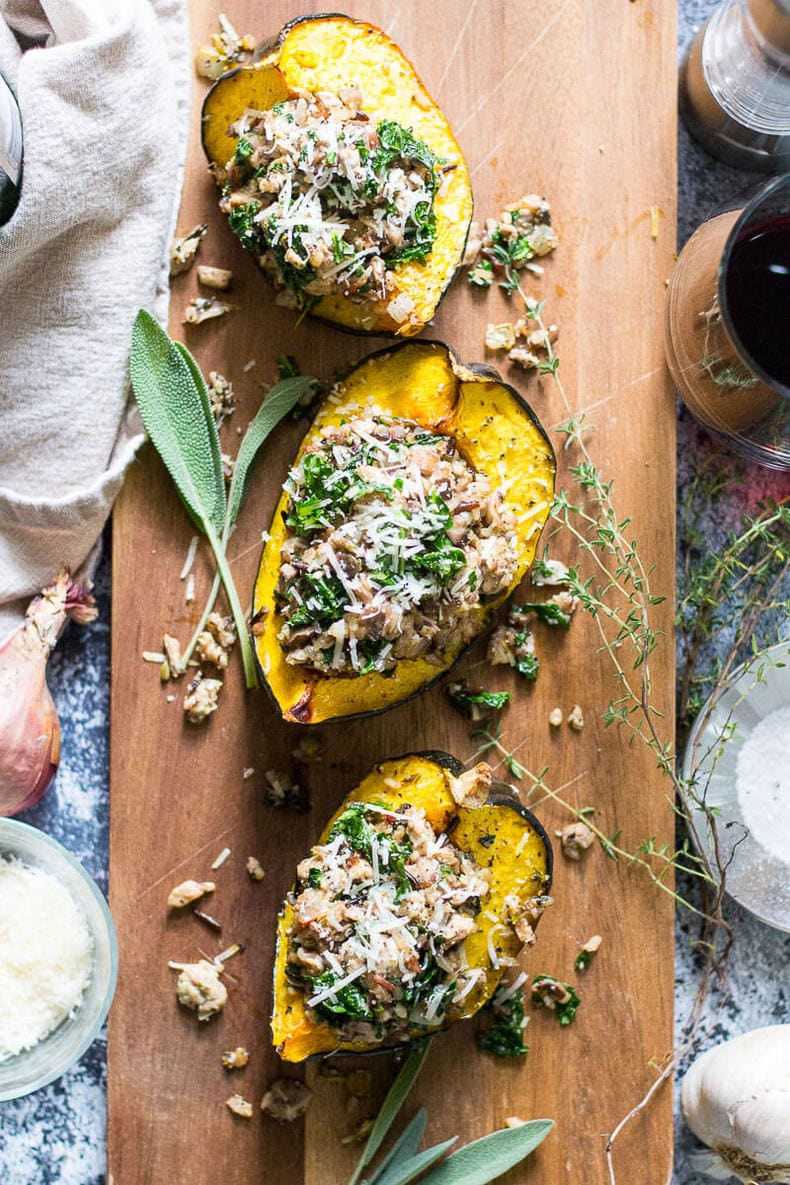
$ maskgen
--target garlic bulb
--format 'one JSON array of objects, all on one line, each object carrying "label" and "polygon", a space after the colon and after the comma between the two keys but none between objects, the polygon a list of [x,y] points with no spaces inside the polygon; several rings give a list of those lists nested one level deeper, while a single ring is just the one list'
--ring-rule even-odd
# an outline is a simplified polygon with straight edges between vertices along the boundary
[{"label": "garlic bulb", "polygon": [[790,1028],[789,1024],[756,1029],[707,1051],[695,1061],[683,1080],[681,1091],[681,1106],[685,1120],[692,1132],[712,1150],[712,1154],[703,1153],[698,1159],[698,1167],[721,1179],[732,1176],[761,1185],[788,1185],[790,1181]]}]

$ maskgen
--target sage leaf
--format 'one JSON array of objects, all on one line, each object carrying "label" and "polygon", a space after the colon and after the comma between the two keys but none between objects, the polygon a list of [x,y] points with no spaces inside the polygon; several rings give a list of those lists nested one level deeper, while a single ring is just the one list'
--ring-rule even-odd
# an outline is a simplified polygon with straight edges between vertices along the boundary
[{"label": "sage leaf", "polygon": [[426,1128],[428,1116],[425,1108],[420,1108],[409,1122],[375,1171],[369,1179],[366,1185],[381,1185],[383,1176],[388,1168],[397,1165],[414,1156],[418,1149]]},{"label": "sage leaf", "polygon": [[423,1178],[421,1185],[487,1185],[524,1160],[543,1140],[554,1125],[553,1120],[533,1120],[517,1127],[497,1131],[470,1143],[449,1156],[443,1163]]},{"label": "sage leaf", "polygon": [[274,427],[290,412],[316,380],[306,376],[290,377],[277,383],[271,390],[248,427],[240,446],[235,462],[229,491],[226,521],[226,532],[235,522],[242,504],[247,494],[255,460],[260,449]]},{"label": "sage leaf", "polygon": [[377,1185],[408,1185],[436,1163],[457,1141],[458,1137],[454,1136],[443,1142],[413,1156],[408,1160],[392,1166],[386,1174],[378,1180]]},{"label": "sage leaf", "polygon": [[371,1130],[359,1161],[348,1185],[357,1185],[363,1171],[372,1160],[385,1138],[419,1074],[430,1047],[430,1041],[425,1041],[414,1048],[404,1063],[387,1095]]},{"label": "sage leaf", "polygon": [[180,349],[146,310],[140,310],[133,325],[130,369],[132,384],[143,422],[150,438],[167,469],[192,520],[205,535],[209,525],[220,535],[225,521],[226,497],[218,435],[204,381],[196,379],[197,364],[185,348]]}]

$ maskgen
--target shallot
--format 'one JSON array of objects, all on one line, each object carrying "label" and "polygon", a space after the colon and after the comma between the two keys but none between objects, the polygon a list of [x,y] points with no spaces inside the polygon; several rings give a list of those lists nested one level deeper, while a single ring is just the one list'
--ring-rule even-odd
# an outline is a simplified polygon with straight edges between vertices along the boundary
[{"label": "shallot", "polygon": [[83,625],[95,620],[98,611],[88,588],[72,581],[68,570],[63,568],[53,583],[28,605],[23,623],[0,644],[0,816],[14,815],[38,802],[54,778],[60,758],[60,724],[46,680],[47,662],[69,618]]}]

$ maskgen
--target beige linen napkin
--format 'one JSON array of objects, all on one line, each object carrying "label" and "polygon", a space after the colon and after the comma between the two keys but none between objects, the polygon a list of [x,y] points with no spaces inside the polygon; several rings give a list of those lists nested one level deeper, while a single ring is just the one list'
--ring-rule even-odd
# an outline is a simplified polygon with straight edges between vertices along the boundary
[{"label": "beige linen napkin", "polygon": [[[128,411],[128,351],[133,317],[144,306],[164,320],[167,308],[166,250],[174,231],[188,128],[190,52],[185,0],[0,0],[0,69],[16,93],[23,121],[24,161],[20,206],[0,231],[0,640],[16,621],[23,602],[48,582],[61,563],[78,570],[95,544],[141,436]],[[33,39],[38,46],[21,51]]]}]

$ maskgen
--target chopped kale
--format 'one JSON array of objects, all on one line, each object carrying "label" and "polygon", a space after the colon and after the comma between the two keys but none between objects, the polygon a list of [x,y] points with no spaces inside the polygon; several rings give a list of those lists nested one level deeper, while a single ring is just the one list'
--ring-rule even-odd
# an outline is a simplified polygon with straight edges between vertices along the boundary
[{"label": "chopped kale", "polygon": [[411,889],[411,884],[405,871],[404,864],[412,850],[411,842],[406,838],[400,843],[394,843],[385,835],[376,833],[366,818],[370,805],[364,802],[353,802],[347,807],[336,821],[330,830],[329,839],[333,839],[338,835],[342,835],[350,847],[371,863],[373,839],[377,840],[380,856],[380,867],[391,875],[396,884],[396,901]]},{"label": "chopped kale", "polygon": [[454,546],[446,534],[440,532],[432,541],[430,545],[433,549],[416,556],[413,562],[416,568],[433,572],[442,585],[448,585],[457,573],[465,564],[464,551]]},{"label": "chopped kale", "polygon": [[451,704],[463,715],[475,722],[479,721],[485,717],[504,709],[510,701],[510,693],[505,691],[488,691],[484,689],[472,687],[462,682],[451,684],[445,689]]},{"label": "chopped kale", "polygon": [[[435,489],[429,489],[427,496],[427,501],[429,505],[438,515],[442,527],[447,528],[451,527],[454,521],[452,514],[447,503]],[[419,443],[426,443],[424,440]]]},{"label": "chopped kale", "polygon": [[[435,989],[437,981],[441,979],[442,973],[438,965],[431,956],[426,954],[424,964],[417,976],[409,985],[404,985],[403,992],[403,1001],[406,1006],[413,1010],[419,1005],[426,1002]],[[441,1017],[457,985],[455,981],[446,985],[444,994],[436,1010],[438,1022]]]},{"label": "chopped kale", "polygon": [[412,886],[404,867],[405,863],[412,851],[411,841],[406,840],[401,844],[387,843],[389,857],[387,867],[387,871],[393,878],[396,884],[395,901],[399,901],[403,896],[411,890]]},{"label": "chopped kale", "polygon": [[[378,126],[379,145],[371,157],[370,164],[377,177],[385,173],[394,162],[400,160],[416,162],[424,166],[426,173],[426,186],[431,199],[415,206],[405,233],[403,244],[384,253],[383,257],[388,268],[412,261],[424,263],[432,250],[436,235],[436,221],[433,202],[438,185],[436,170],[441,161],[422,140],[415,137],[410,131],[393,121],[382,121]],[[378,192],[379,182],[374,178],[368,183],[371,197]]]},{"label": "chopped kale", "polygon": [[277,358],[276,362],[279,380],[283,380],[294,377],[299,377],[301,373],[299,366],[294,355],[282,355]]},{"label": "chopped kale", "polygon": [[413,262],[424,264],[433,247],[436,235],[436,222],[435,215],[432,209],[426,221],[418,224],[413,231],[406,230],[406,240],[402,246],[389,250],[384,257],[387,267],[392,268],[398,265]]},{"label": "chopped kale", "polygon": [[377,172],[387,169],[391,164],[400,159],[415,161],[423,165],[428,173],[428,186],[433,193],[437,187],[436,170],[441,161],[424,142],[413,135],[409,130],[392,120],[383,120],[377,127],[379,144],[372,157],[372,168]]},{"label": "chopped kale", "polygon": [[515,634],[514,647],[516,654],[515,668],[519,675],[531,682],[536,682],[539,670],[539,660],[535,654],[526,651],[521,655],[517,654],[520,648],[526,648],[530,640],[530,634],[527,630]]},{"label": "chopped kale", "polygon": [[308,879],[308,885],[312,888],[320,888],[323,877],[322,871],[317,867],[313,867],[309,870]]},{"label": "chopped kale", "polygon": [[371,829],[365,817],[367,810],[367,804],[363,802],[355,802],[349,804],[333,825],[329,834],[330,841],[340,835],[344,836],[349,846],[369,860],[371,859],[371,848],[372,834]]},{"label": "chopped kale", "polygon": [[384,648],[387,644],[385,640],[377,641],[369,638],[363,640],[358,647],[358,654],[360,661],[358,674],[365,675],[377,670],[377,662]]},{"label": "chopped kale", "polygon": [[[284,283],[298,293],[315,278],[315,271],[309,264],[306,250],[303,245],[301,236],[304,226],[298,226],[293,229],[290,245],[285,237],[277,242],[266,243],[275,260],[279,272]],[[297,266],[285,258],[286,254],[291,250],[304,261],[303,266]]]},{"label": "chopped kale", "polygon": [[524,1042],[524,1018],[525,1014],[523,994],[521,990],[513,991],[500,985],[489,1002],[481,1009],[481,1014],[488,1017],[491,1023],[477,1034],[477,1043],[480,1048],[487,1052],[500,1057],[520,1057],[528,1054],[528,1047]]},{"label": "chopped kale", "polygon": [[554,1012],[560,1024],[566,1026],[572,1023],[578,1011],[581,1001],[572,985],[562,982],[550,975],[539,975],[534,977],[531,992],[533,1006],[550,1008]]},{"label": "chopped kale", "polygon": [[246,165],[252,155],[254,149],[252,143],[246,138],[242,137],[238,141],[234,156],[234,163],[237,165]]},{"label": "chopped kale", "polygon": [[574,961],[575,968],[582,971],[588,969],[591,963],[594,954],[595,953],[583,948],[578,953]]},{"label": "chopped kale", "polygon": [[285,520],[287,525],[300,535],[307,535],[314,531],[323,531],[331,523],[347,512],[356,500],[366,494],[374,492],[389,493],[386,489],[363,481],[358,476],[356,465],[364,463],[367,458],[363,451],[357,459],[353,468],[337,470],[326,454],[314,451],[305,456],[302,465],[303,476],[302,483],[306,496],[299,502],[292,502]]},{"label": "chopped kale", "polygon": [[[328,1021],[338,1016],[371,1022],[375,1022],[375,1014],[370,1000],[356,983],[352,982],[340,988],[331,996],[316,1005],[315,1010],[319,1016]],[[311,979],[313,994],[329,988],[341,978],[332,971],[328,971]]]},{"label": "chopped kale", "polygon": [[330,625],[341,616],[348,601],[347,593],[338,579],[333,577],[325,577],[316,573],[306,573],[292,582],[288,588],[286,595],[289,599],[296,600],[298,606],[289,619],[291,626],[298,627],[315,624],[324,627]]},{"label": "chopped kale", "polygon": [[519,605],[512,606],[511,612],[515,614],[525,614],[534,613],[539,620],[548,625],[568,629],[571,623],[571,615],[552,602],[534,603],[526,602]]},{"label": "chopped kale", "polygon": [[257,256],[263,255],[267,248],[266,238],[261,226],[254,221],[255,217],[260,209],[260,204],[256,199],[251,202],[237,206],[231,212],[228,219],[231,230],[235,233],[243,246]]}]

